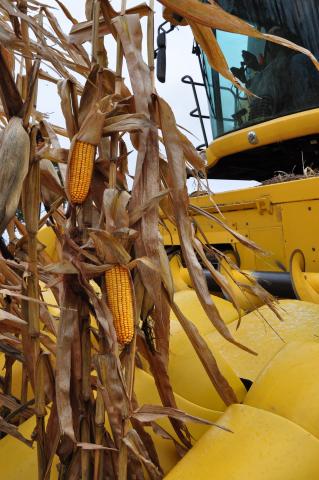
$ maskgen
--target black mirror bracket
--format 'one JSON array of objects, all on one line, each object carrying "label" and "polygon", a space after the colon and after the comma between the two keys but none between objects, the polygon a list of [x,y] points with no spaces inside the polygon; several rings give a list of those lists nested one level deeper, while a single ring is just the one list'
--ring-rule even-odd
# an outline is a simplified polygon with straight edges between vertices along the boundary
[{"label": "black mirror bracket", "polygon": [[176,28],[174,25],[170,24],[170,27],[167,29],[163,28],[170,22],[165,21],[158,27],[157,44],[157,48],[154,52],[154,57],[157,61],[156,64],[157,78],[161,83],[165,83],[166,79],[166,35],[172,31]]}]

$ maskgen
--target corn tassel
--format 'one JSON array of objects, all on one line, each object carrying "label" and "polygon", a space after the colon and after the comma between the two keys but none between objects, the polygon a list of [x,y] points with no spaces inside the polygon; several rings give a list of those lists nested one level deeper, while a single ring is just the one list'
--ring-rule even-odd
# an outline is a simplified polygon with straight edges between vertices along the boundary
[{"label": "corn tassel", "polygon": [[107,296],[107,302],[113,316],[114,325],[118,340],[119,343],[123,345],[131,343],[134,333],[134,312],[133,295],[130,274],[127,268],[117,264],[105,273],[105,277]]},{"label": "corn tassel", "polygon": [[68,188],[70,200],[72,204],[82,204],[85,200],[88,194],[91,182],[93,170],[96,147],[88,143],[77,140],[74,145],[69,163],[68,182]]}]

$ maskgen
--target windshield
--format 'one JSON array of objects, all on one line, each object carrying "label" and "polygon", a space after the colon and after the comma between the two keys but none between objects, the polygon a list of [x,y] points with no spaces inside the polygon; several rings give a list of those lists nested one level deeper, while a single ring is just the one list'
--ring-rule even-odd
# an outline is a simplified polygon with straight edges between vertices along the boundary
[{"label": "windshield", "polygon": [[[210,67],[204,54],[202,58],[202,65],[209,102],[213,134],[214,138],[229,132],[285,115],[313,108],[319,107],[319,73],[305,55],[272,43],[222,31],[215,31],[218,42],[234,75],[256,96],[245,95]],[[307,48],[319,59],[319,1],[313,0],[220,0],[219,4],[229,12],[236,15],[254,25],[261,31],[284,37]]]}]

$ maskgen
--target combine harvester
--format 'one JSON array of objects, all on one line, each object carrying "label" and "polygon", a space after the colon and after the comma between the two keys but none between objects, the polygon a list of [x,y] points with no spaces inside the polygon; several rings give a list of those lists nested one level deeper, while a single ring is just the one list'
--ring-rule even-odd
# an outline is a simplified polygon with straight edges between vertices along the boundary
[{"label": "combine harvester", "polygon": [[[198,147],[206,152],[209,179],[252,180],[260,182],[259,186],[192,198],[194,220],[199,236],[215,248],[221,250],[228,259],[215,260],[219,265],[219,271],[230,278],[237,299],[245,314],[238,329],[238,320],[228,313],[222,302],[218,306],[236,339],[245,345],[250,345],[259,354],[255,359],[224,341],[206,325],[200,324],[202,332],[249,390],[241,405],[230,406],[220,420],[220,425],[226,426],[234,432],[231,436],[213,427],[167,477],[171,480],[187,478],[224,480],[261,479],[313,479],[318,477],[317,453],[319,412],[313,403],[319,394],[319,385],[315,373],[318,360],[319,305],[319,249],[318,245],[319,185],[319,74],[306,56],[266,41],[217,30],[215,34],[232,72],[259,98],[250,98],[212,68],[206,55],[195,42],[193,51],[198,57],[203,81],[198,83],[188,76],[181,79],[192,86],[196,107],[190,115],[199,117],[203,131],[204,144]],[[255,26],[262,32],[277,34],[309,49],[318,57],[319,45],[316,33],[319,19],[319,7],[316,1],[280,0],[235,1],[219,0],[219,4],[228,12]],[[166,244],[176,247],[171,263],[177,290],[176,296],[183,311],[197,323],[204,315],[192,291],[192,283],[183,262],[174,226],[166,218],[170,233],[163,232]],[[269,307],[259,307],[259,298],[237,286],[249,285],[251,277],[278,299],[284,322],[279,321]],[[261,246],[270,255],[262,256],[249,249],[216,221],[214,217],[227,223],[232,229]],[[205,124],[206,116],[202,114],[198,94],[199,88],[205,88],[209,109],[209,115],[214,141],[208,145]],[[181,366],[176,391],[184,395],[190,372],[197,379],[196,373]],[[163,16],[174,25],[183,25],[183,19],[166,8]],[[206,270],[208,284],[213,295],[221,295],[210,272]],[[164,81],[162,58],[164,52],[160,51],[158,62],[159,80]],[[193,400],[200,404],[198,389]]]},{"label": "combine harvester", "polygon": [[[219,75],[210,65],[205,53],[196,45],[194,49],[198,56],[208,101],[214,140],[209,146],[204,132],[208,179],[257,180],[260,186],[223,193],[191,196],[190,208],[197,237],[206,245],[207,258],[213,262],[214,270],[201,258],[209,290],[220,315],[237,343],[247,346],[258,355],[253,355],[224,339],[208,319],[193,287],[190,273],[185,265],[176,225],[172,222],[165,200],[161,204],[161,233],[169,257],[174,286],[174,301],[182,313],[192,321],[214,355],[222,377],[231,388],[233,397],[221,399],[218,387],[213,387],[210,379],[179,322],[177,309],[171,313],[168,372],[178,409],[188,414],[187,423],[194,445],[187,453],[181,445],[169,420],[161,415],[153,432],[153,416],[144,427],[154,441],[163,473],[147,468],[151,462],[143,461],[145,478],[175,480],[314,480],[319,478],[319,380],[317,374],[319,360],[319,180],[319,74],[307,56],[261,39],[255,39],[215,30],[215,35],[234,74],[255,96],[249,96]],[[319,55],[319,7],[316,0],[218,0],[221,7],[265,32],[279,35]],[[7,480],[35,479],[39,470],[36,450],[8,435],[0,440],[0,477]],[[143,358],[139,360],[135,373],[134,391],[139,405],[161,405],[161,400],[151,370]],[[37,232],[37,239],[45,248],[42,252],[49,264],[62,265],[60,232],[46,225]],[[83,478],[87,479],[114,478],[89,469],[86,457],[82,457],[82,475],[70,477],[55,468],[59,460],[55,455],[51,472],[41,478]],[[59,304],[53,287],[40,282],[42,296],[54,321],[59,317]],[[11,393],[13,399],[21,399],[22,364],[15,361],[12,372]],[[162,26],[158,43],[158,72],[160,81],[164,79],[165,34]],[[19,433],[30,439],[38,421],[34,415],[19,424]],[[165,7],[163,17],[175,26],[186,23],[179,13]],[[88,441],[85,448],[91,448],[96,462],[98,448]],[[246,246],[250,243],[258,244],[267,255]],[[34,398],[30,388],[23,393],[25,401]],[[197,112],[204,126],[204,119],[196,95]],[[92,333],[97,325],[95,316],[90,312]],[[188,77],[185,81],[192,84],[194,93],[199,84]],[[144,329],[152,351],[152,333]],[[277,300],[274,308],[268,301],[271,293]],[[97,294],[101,293],[100,285],[91,281]],[[107,419],[105,430],[114,433]],[[72,30],[81,31],[81,24],[76,24]],[[92,385],[97,375],[92,368]],[[92,335],[92,345],[100,340]],[[84,36],[89,20],[83,27]],[[1,353],[3,366],[6,357]]]}]

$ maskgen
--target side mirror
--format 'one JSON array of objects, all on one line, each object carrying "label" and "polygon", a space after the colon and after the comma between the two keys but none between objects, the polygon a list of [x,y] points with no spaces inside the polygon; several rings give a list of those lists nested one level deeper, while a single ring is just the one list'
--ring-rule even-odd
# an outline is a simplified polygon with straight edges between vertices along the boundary
[{"label": "side mirror", "polygon": [[166,21],[158,27],[157,48],[154,53],[157,60],[156,64],[157,68],[156,67],[157,73],[157,78],[161,83],[165,83],[166,79],[166,35],[171,32],[175,29],[175,25],[171,24],[166,31],[164,27],[170,22]]},{"label": "side mirror", "polygon": [[157,78],[161,83],[165,83],[166,77],[166,32],[160,32],[157,37],[157,53],[156,57],[157,63],[156,62],[157,70]]}]

